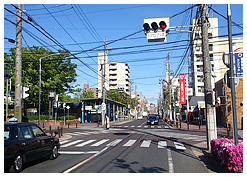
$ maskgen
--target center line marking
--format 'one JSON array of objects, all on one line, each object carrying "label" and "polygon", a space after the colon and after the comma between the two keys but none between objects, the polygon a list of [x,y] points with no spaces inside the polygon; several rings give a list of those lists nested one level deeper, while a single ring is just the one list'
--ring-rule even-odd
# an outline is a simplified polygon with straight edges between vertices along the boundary
[{"label": "center line marking", "polygon": [[106,147],[100,151],[97,152],[97,153],[83,161],[70,168],[63,172],[64,173],[68,173],[82,165],[92,159],[100,154],[109,148],[110,147]]}]

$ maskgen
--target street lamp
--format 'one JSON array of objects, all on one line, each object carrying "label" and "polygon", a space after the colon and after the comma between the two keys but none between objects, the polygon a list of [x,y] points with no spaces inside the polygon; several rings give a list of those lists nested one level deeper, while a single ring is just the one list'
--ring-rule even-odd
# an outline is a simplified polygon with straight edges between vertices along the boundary
[{"label": "street lamp", "polygon": [[55,55],[60,55],[63,53],[55,53],[53,54],[49,54],[51,55],[41,57],[39,60],[39,108],[38,121],[38,125],[40,125],[40,110],[41,96],[41,61],[43,58]]}]

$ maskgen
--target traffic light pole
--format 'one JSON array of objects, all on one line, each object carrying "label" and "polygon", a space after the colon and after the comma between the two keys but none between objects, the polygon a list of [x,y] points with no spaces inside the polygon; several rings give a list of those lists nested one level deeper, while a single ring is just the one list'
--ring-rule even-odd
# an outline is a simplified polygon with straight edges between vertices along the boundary
[{"label": "traffic light pole", "polygon": [[233,57],[232,40],[231,22],[231,15],[230,4],[227,5],[228,9],[227,13],[228,19],[228,28],[229,46],[230,64],[230,77],[231,95],[232,107],[233,125],[233,130],[234,144],[238,144],[238,140],[237,125],[237,116],[236,112],[235,89],[234,72]]},{"label": "traffic light pole", "polygon": [[211,143],[210,145],[211,140],[216,139],[215,134],[214,120],[213,113],[213,108],[211,107],[212,103],[212,91],[213,93],[211,82],[211,65],[209,56],[209,52],[208,33],[208,26],[209,24],[206,16],[208,13],[208,6],[207,4],[203,4],[202,6],[201,4],[201,20],[202,44],[203,63],[204,81],[204,88],[206,115],[207,143],[207,149],[211,149]]},{"label": "traffic light pole", "polygon": [[15,73],[16,73],[15,80],[15,97],[14,114],[15,118],[17,118],[18,122],[21,122],[22,120],[22,18],[22,9],[21,4],[17,4],[16,13],[16,59],[15,64],[16,68]]}]

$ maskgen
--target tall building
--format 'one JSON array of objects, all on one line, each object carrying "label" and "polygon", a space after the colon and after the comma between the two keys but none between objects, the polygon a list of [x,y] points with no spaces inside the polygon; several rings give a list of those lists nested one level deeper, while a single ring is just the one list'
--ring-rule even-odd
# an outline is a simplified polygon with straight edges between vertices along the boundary
[{"label": "tall building", "polygon": [[[197,19],[193,19],[193,26],[191,30],[194,31],[191,35],[191,56],[190,61],[189,82],[189,86],[193,88],[194,94],[194,96],[204,96],[204,77],[203,68],[202,47],[202,38],[200,25],[198,20]],[[219,38],[218,35],[218,18],[208,18],[210,26],[208,30],[209,48],[209,54],[211,65],[211,67],[212,75],[215,70],[215,68],[219,69],[219,60],[222,60],[222,56],[218,55],[218,44],[217,42]],[[216,80],[220,79],[217,74],[217,72],[215,72],[216,76]]]},{"label": "tall building", "polygon": [[[210,26],[208,29],[209,49],[209,55],[211,64],[212,84],[212,88],[214,88],[214,84],[218,81],[223,78],[226,71],[228,69],[223,62],[222,57],[224,52],[229,51],[228,38],[220,38],[218,34],[218,18],[208,18]],[[189,87],[192,87],[194,92],[194,96],[204,96],[204,78],[203,69],[202,46],[202,40],[201,29],[198,25],[198,20],[194,19],[193,22],[193,26],[191,30],[194,31],[191,35],[191,55],[189,63],[190,63],[189,80]],[[243,38],[233,38],[233,51],[239,48],[239,47],[243,47]]]},{"label": "tall building", "polygon": [[130,74],[130,69],[127,63],[123,63],[111,62],[109,64],[109,89],[118,89],[118,90],[126,92],[129,96],[130,92],[130,84],[129,79],[130,77],[129,72]]},{"label": "tall building", "polygon": [[[116,89],[126,92],[129,96],[130,94],[130,69],[127,63],[123,63],[113,62],[108,63],[108,58],[106,54],[105,61],[105,86],[106,90]],[[100,98],[102,95],[102,91],[103,75],[104,53],[99,53],[98,56],[98,91],[99,89],[98,97]]]}]

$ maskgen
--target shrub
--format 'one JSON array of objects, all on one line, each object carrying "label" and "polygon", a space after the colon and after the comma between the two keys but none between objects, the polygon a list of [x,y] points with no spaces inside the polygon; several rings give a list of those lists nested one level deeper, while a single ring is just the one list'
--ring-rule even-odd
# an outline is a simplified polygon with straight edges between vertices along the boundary
[{"label": "shrub", "polygon": [[228,170],[234,172],[243,172],[243,141],[241,140],[238,141],[239,144],[235,145],[233,139],[222,138],[220,139],[216,139],[211,141],[211,152],[213,156],[214,157],[218,160],[221,161],[221,164],[227,166]]}]

